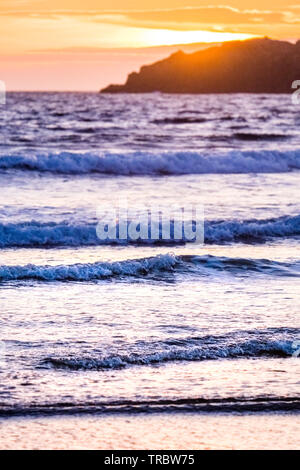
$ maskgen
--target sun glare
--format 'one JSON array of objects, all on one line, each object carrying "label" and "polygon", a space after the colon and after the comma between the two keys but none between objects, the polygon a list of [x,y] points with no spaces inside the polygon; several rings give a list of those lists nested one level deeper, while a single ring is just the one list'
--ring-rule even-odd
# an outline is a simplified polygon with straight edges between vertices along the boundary
[{"label": "sun glare", "polygon": [[250,34],[236,33],[225,32],[203,31],[202,30],[196,31],[179,31],[164,29],[150,29],[148,30],[144,30],[141,36],[141,42],[148,46],[167,46],[177,44],[207,43],[211,43],[238,40],[244,40],[256,37]]}]

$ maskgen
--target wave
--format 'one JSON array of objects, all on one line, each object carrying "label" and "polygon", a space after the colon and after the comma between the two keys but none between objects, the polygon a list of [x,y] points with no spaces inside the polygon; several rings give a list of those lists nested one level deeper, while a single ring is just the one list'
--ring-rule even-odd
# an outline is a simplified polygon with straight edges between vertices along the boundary
[{"label": "wave", "polygon": [[155,124],[177,124],[175,125],[182,124],[186,124],[203,123],[207,121],[207,119],[203,118],[183,117],[173,117],[175,118],[170,118],[156,119],[152,121]]},{"label": "wave", "polygon": [[264,133],[246,133],[240,132],[234,134],[233,137],[238,140],[249,141],[260,141],[260,140],[264,141],[285,140],[286,140],[292,137],[291,135],[283,134],[274,134],[268,133],[270,134]]},{"label": "wave", "polygon": [[222,221],[207,221],[205,225],[205,239],[206,243],[234,242],[234,241],[247,242],[263,241],[275,238],[280,238],[295,237],[300,235],[300,215],[294,216],[284,216],[276,218],[264,219],[251,219],[243,221],[236,220],[230,221],[226,220]]},{"label": "wave", "polygon": [[160,255],[156,257],[133,260],[129,260],[118,262],[103,262],[91,264],[80,264],[53,266],[40,266],[36,265],[16,266],[0,266],[0,281],[32,280],[49,281],[87,281],[98,280],[121,276],[134,277],[144,276],[148,274],[163,271],[171,271],[179,262],[175,256],[169,255]]},{"label": "wave", "polygon": [[300,169],[300,149],[285,151],[266,150],[262,151],[231,151],[218,154],[201,152],[170,152],[154,153],[140,152],[119,154],[115,153],[104,153],[100,154],[90,153],[76,153],[66,152],[46,154],[28,155],[17,155],[13,154],[0,157],[0,170],[16,169],[30,171],[48,172],[62,174],[80,174],[98,173],[114,175],[169,175],[192,174],[223,174],[288,172],[294,169]]},{"label": "wave", "polygon": [[299,347],[300,342],[296,340],[300,333],[299,329],[272,328],[264,330],[234,331],[222,336],[211,336],[180,338],[173,338],[157,342],[149,342],[141,341],[131,346],[131,351],[124,353],[108,354],[97,354],[86,357],[48,357],[42,360],[40,366],[59,369],[80,370],[120,369],[130,366],[146,366],[170,362],[187,361],[202,361],[224,359],[274,357],[291,357]]},{"label": "wave", "polygon": [[90,264],[81,264],[50,266],[29,265],[21,266],[0,266],[0,282],[10,281],[29,280],[45,281],[49,282],[58,281],[62,282],[73,281],[89,281],[106,279],[111,278],[122,278],[130,277],[139,278],[147,276],[164,277],[166,273],[170,273],[198,275],[208,275],[212,272],[219,271],[239,275],[244,274],[259,273],[268,275],[289,276],[300,276],[300,263],[285,263],[268,260],[258,259],[230,258],[207,255],[203,256],[193,256],[189,255],[177,256],[170,254],[154,256],[153,257],[115,262],[101,262]]},{"label": "wave", "polygon": [[239,412],[294,411],[292,412],[300,411],[300,401],[299,397],[280,397],[270,396],[244,397],[232,397],[216,399],[194,398],[167,399],[151,400],[123,400],[108,402],[86,402],[82,403],[78,402],[59,402],[40,404],[8,406],[0,404],[0,417],[6,417],[13,416],[74,415],[96,413],[102,414],[109,413],[155,413],[184,411],[189,412],[221,412]]},{"label": "wave", "polygon": [[[138,244],[153,245],[157,244],[162,245],[178,244],[180,242],[172,237],[174,222],[171,227],[171,235],[169,240],[161,239],[155,240],[150,238],[148,239],[130,240],[114,239],[100,240],[97,236],[95,224],[74,224],[66,222],[54,223],[56,222],[42,223],[34,221],[14,224],[8,224],[0,223],[0,248],[17,247],[60,247],[65,246],[69,247],[88,246],[93,246],[103,244]],[[300,235],[300,215],[295,216],[284,216],[277,218],[268,219],[228,220],[205,221],[204,228],[204,242],[207,244],[218,244],[236,242],[242,242],[246,243],[261,242],[275,238],[279,238],[296,237]],[[181,243],[185,242],[184,238]]]}]

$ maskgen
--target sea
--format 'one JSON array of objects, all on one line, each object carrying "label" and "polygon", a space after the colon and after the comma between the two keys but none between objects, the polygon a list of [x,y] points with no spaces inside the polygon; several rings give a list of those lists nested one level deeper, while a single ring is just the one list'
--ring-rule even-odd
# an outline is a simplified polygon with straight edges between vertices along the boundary
[{"label": "sea", "polygon": [[[0,327],[0,418],[4,419],[19,416],[143,413],[256,413],[289,413],[296,416],[300,409],[299,385],[300,367],[300,199],[300,104],[293,103],[290,95],[265,95],[247,94],[205,95],[62,93],[18,93],[7,93],[6,105],[0,105]],[[110,218],[118,201],[125,201],[136,219],[142,211],[155,206],[167,211],[172,207],[202,206],[204,238],[201,243],[175,239],[100,239],[98,235],[99,211]]]}]

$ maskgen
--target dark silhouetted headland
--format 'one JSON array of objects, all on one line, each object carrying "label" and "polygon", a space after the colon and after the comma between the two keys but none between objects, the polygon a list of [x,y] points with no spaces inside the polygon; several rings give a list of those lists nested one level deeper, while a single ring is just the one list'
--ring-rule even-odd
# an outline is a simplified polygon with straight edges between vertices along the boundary
[{"label": "dark silhouetted headland", "polygon": [[236,41],[213,47],[190,54],[179,51],[167,58],[154,64],[142,67],[138,73],[130,73],[125,85],[111,85],[101,91],[103,93],[145,93],[158,91],[168,93],[236,93],[240,92],[257,93],[290,93],[293,80],[300,80],[300,40],[295,44],[263,38],[244,41]]}]

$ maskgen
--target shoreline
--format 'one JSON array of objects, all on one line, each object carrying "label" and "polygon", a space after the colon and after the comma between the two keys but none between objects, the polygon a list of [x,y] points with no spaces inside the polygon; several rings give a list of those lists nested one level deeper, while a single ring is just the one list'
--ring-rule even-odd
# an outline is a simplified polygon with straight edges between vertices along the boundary
[{"label": "shoreline", "polygon": [[0,418],[0,450],[26,449],[35,450],[47,449],[60,450],[70,449],[127,450],[159,450],[182,449],[199,450],[212,449],[216,450],[229,449],[299,449],[300,413],[279,412],[260,413],[211,413],[181,412],[174,412],[150,414],[146,413],[132,414],[133,413],[97,415],[48,416]]}]

